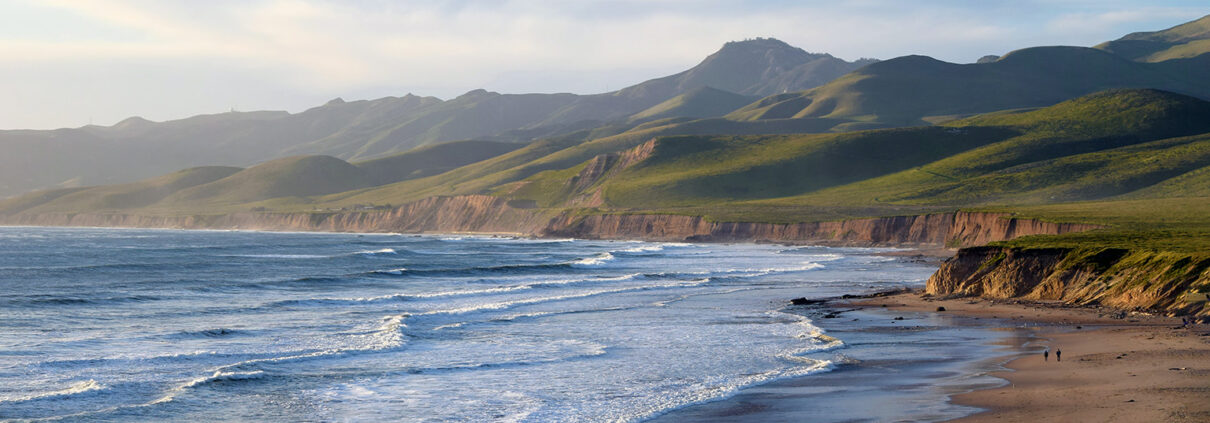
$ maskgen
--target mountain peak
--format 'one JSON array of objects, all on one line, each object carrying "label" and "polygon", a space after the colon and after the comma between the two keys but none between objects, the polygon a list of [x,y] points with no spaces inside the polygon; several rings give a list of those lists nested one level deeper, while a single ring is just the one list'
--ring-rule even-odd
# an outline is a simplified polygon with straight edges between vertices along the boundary
[{"label": "mountain peak", "polygon": [[457,97],[456,99],[471,100],[489,96],[497,96],[501,94],[494,92],[479,88],[467,92]]},{"label": "mountain peak", "polygon": [[706,86],[744,95],[766,95],[815,87],[862,66],[870,62],[850,63],[826,54],[811,53],[774,38],[755,38],[725,43],[717,52],[708,56],[696,66],[682,73],[667,78],[668,82],[675,82],[674,93],[684,93],[695,88]]},{"label": "mountain peak", "polygon": [[782,49],[798,50],[802,50],[789,44],[775,38],[766,38],[758,37],[755,38],[726,42],[720,50],[736,50],[734,49],[751,50]]},{"label": "mountain peak", "polygon": [[801,48],[795,47],[775,38],[753,38],[740,41],[731,41],[726,43],[715,53],[708,57],[703,63],[704,64],[712,60],[755,60],[763,62],[769,65],[790,67],[798,65],[809,61],[831,56],[827,54],[816,54],[807,52]]},{"label": "mountain peak", "polygon": [[123,120],[113,125],[113,128],[118,129],[132,129],[142,127],[155,123],[139,116],[134,116]]}]

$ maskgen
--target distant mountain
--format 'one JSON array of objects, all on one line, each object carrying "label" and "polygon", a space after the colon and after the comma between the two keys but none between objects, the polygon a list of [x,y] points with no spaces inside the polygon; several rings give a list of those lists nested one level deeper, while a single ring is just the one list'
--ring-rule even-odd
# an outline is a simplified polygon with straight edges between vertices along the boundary
[{"label": "distant mountain", "polygon": [[709,56],[698,65],[684,72],[662,78],[652,80],[620,90],[615,94],[622,96],[648,96],[652,94],[665,98],[674,93],[683,93],[705,86],[748,96],[763,96],[792,91],[797,91],[821,85],[877,60],[865,59],[849,62],[824,54],[810,53],[772,38],[758,38],[749,40],[726,43],[719,51]]},{"label": "distant mountain", "polygon": [[349,163],[330,156],[296,156],[273,160],[244,169],[236,167],[197,167],[125,184],[60,189],[37,192],[0,201],[0,208],[33,212],[70,212],[78,210],[113,211],[146,208],[163,211],[188,210],[203,207],[215,209],[275,199],[298,201],[303,197],[331,194],[414,179],[441,173],[457,167],[487,159],[520,148],[522,144],[485,141],[459,141],[418,148],[408,152],[362,162]]},{"label": "distant mountain", "polygon": [[[690,70],[609,93],[590,95],[560,94],[501,94],[478,89],[449,100],[411,95],[358,101],[335,100],[297,114],[282,112],[235,112],[200,116],[159,123],[135,117],[110,127],[90,126],[49,131],[0,131],[0,146],[7,154],[0,158],[0,197],[42,188],[121,183],[188,167],[207,165],[247,166],[271,159],[297,155],[327,155],[347,160],[363,160],[407,151],[415,147],[458,140],[485,139],[521,142],[596,127],[606,122],[622,120],[678,96],[708,87],[746,96],[811,88],[871,61],[867,60],[850,63],[825,54],[811,54],[771,38],[729,43]],[[708,115],[721,115],[742,104],[727,101],[724,106],[699,104],[684,110],[702,118],[703,107],[710,109]]]},{"label": "distant mountain", "polygon": [[853,129],[921,125],[973,114],[1007,109],[1041,107],[1102,90],[1118,88],[1155,88],[1210,99],[1210,79],[1205,78],[1205,70],[1210,70],[1210,55],[1152,63],[1135,62],[1098,49],[1077,47],[1036,47],[1014,51],[992,62],[972,64],[953,64],[922,56],[905,56],[869,65],[820,87],[802,92],[768,97],[730,114],[729,118],[743,120],[799,118],[830,118],[850,121],[836,129]]},{"label": "distant mountain", "polygon": [[1157,62],[1174,59],[1192,58],[1210,52],[1210,14],[1199,19],[1166,30],[1151,32],[1140,32],[1129,34],[1119,39],[1100,44],[1095,47],[1135,61],[1150,62]]},{"label": "distant mountain", "polygon": [[[246,169],[216,168],[192,169],[131,184],[40,192],[0,201],[0,216],[119,210],[123,213],[203,213],[256,210],[298,211],[406,203],[428,197],[483,193],[557,212],[580,209],[663,212],[713,216],[720,219],[786,221],[950,209],[957,207],[1047,204],[1125,198],[1188,198],[1205,194],[1210,166],[1210,102],[1174,93],[1149,90],[1108,90],[1035,110],[1008,110],[954,121],[941,125],[828,134],[769,134],[781,125],[799,125],[812,120],[738,122],[713,119],[664,124],[583,143],[546,140],[438,175],[374,187],[370,174],[408,160],[403,157],[351,164],[326,155],[279,159]],[[412,160],[432,155],[440,146],[414,153]],[[737,134],[746,126],[750,135],[716,135],[724,130]],[[460,150],[484,147],[465,143]]]}]

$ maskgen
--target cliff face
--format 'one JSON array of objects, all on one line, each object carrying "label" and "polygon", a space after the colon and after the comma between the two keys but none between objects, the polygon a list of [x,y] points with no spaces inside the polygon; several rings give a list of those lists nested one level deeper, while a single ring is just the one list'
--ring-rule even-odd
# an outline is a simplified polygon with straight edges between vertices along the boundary
[{"label": "cliff face", "polygon": [[183,215],[155,216],[124,214],[64,214],[54,213],[10,216],[2,220],[4,224],[15,225],[124,227],[199,229],[231,229],[354,232],[491,232],[531,234],[537,232],[549,219],[538,213],[509,206],[504,198],[490,196],[473,195],[452,197],[432,197],[389,210],[310,213],[268,213],[246,212],[217,215]]},{"label": "cliff face", "polygon": [[19,215],[0,218],[4,224],[16,225],[131,227],[362,232],[489,232],[601,239],[635,239],[719,242],[759,241],[824,243],[850,245],[902,245],[963,246],[1036,234],[1058,234],[1093,229],[1095,225],[1061,224],[1012,218],[1005,214],[968,212],[786,224],[735,222],[710,222],[700,217],[673,215],[605,215],[577,216],[570,214],[552,215],[539,209],[516,207],[503,198],[483,195],[432,197],[389,210],[311,213],[235,213],[220,215],[155,216],[124,214],[51,214]]},{"label": "cliff face", "polygon": [[1078,305],[1099,305],[1128,310],[1150,310],[1178,314],[1210,315],[1206,300],[1210,289],[1210,256],[1116,249],[1025,249],[1001,247],[962,248],[956,256],[946,261],[927,283],[926,293],[942,296],[957,295],[1001,299],[1049,300]]},{"label": "cliff face", "polygon": [[542,235],[608,239],[639,238],[658,240],[818,242],[851,245],[890,245],[909,244],[963,246],[1038,234],[1058,234],[1095,229],[1096,225],[1045,222],[1012,218],[1008,214],[959,212],[913,216],[901,216],[838,221],[779,224],[740,222],[711,222],[697,216],[665,215],[596,215],[579,218],[568,216],[557,217],[545,229]]}]

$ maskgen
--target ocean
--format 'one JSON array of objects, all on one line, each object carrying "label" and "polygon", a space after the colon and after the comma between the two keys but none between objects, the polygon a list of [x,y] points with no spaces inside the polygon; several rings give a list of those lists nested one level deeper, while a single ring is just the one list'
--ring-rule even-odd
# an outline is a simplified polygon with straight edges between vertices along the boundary
[{"label": "ocean", "polygon": [[[11,227],[0,229],[0,419],[123,421],[639,421],[727,398],[771,382],[820,378],[842,365],[851,346],[787,303],[791,297],[817,298],[922,285],[936,266],[879,255],[885,250],[751,244],[698,244],[425,235],[298,233]],[[911,354],[911,344],[889,343],[863,350],[872,355]]]}]

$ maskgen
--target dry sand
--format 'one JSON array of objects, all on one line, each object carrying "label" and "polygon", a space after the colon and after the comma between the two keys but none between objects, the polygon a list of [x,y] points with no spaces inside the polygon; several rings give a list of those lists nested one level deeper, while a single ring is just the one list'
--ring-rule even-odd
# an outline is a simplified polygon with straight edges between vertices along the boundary
[{"label": "dry sand", "polygon": [[[1035,328],[1036,338],[1029,346],[1039,352],[1015,358],[1006,365],[1012,371],[993,373],[1009,382],[1003,387],[956,395],[951,399],[955,403],[989,410],[956,421],[966,422],[1210,422],[1210,324],[1183,326],[1180,319],[1132,313],[1124,316],[1107,310],[1063,307],[1057,304],[998,302],[970,298],[943,300],[923,298],[918,294],[900,294],[892,296],[857,300],[855,306],[895,311],[945,313],[966,318],[971,324],[990,327]],[[1041,353],[1045,349],[1051,350],[1049,360],[1045,361]],[[1062,362],[1058,361],[1054,353],[1062,350]]]}]

